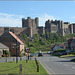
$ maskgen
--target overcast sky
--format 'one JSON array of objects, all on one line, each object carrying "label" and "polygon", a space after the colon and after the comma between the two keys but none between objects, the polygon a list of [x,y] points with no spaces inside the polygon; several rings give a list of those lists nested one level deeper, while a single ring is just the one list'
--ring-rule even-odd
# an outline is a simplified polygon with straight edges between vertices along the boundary
[{"label": "overcast sky", "polygon": [[0,1],[0,27],[3,26],[8,27],[6,26],[15,27],[21,27],[22,25],[22,18],[28,19],[27,18],[27,17],[31,17],[31,18],[35,19],[35,17],[38,17],[39,19],[39,26],[45,26],[45,20],[46,22],[49,18],[51,21],[51,19],[55,20],[55,19],[64,21],[65,22],[75,23],[75,1]]}]

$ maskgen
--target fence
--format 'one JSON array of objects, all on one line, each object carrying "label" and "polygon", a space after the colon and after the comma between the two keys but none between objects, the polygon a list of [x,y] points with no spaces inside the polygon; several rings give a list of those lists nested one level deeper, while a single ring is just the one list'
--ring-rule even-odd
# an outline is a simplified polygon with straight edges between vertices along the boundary
[{"label": "fence", "polygon": [[[32,70],[34,68],[28,68],[30,67],[27,68],[25,67],[21,64],[20,65],[15,67],[4,70],[0,70],[0,72],[3,72],[11,70],[17,68],[19,68],[19,74],[22,75],[22,71],[24,67],[25,69],[26,70]],[[35,59],[35,60],[37,68],[36,67],[38,73],[39,71],[39,64],[36,58]],[[8,59],[6,57],[6,62],[8,62]],[[29,60],[26,60],[26,64],[28,61]],[[14,57],[13,60],[14,61],[15,61]],[[19,59],[22,60],[22,58]],[[30,60],[31,62],[31,59]]]},{"label": "fence", "polygon": [[39,72],[39,64],[36,58],[35,57],[35,61],[37,66],[37,72]]}]

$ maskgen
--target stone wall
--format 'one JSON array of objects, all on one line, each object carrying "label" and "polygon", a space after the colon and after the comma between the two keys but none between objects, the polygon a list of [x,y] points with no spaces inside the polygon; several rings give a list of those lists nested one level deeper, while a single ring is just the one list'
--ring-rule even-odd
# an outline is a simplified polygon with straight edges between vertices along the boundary
[{"label": "stone wall", "polygon": [[71,34],[75,34],[75,23],[69,25],[69,29]]},{"label": "stone wall", "polygon": [[45,29],[42,25],[41,27],[38,27],[38,33],[41,37],[45,32]]},{"label": "stone wall", "polygon": [[58,33],[64,36],[70,34],[70,32],[69,28],[70,22],[65,22],[58,20],[59,21],[55,20],[56,21],[50,20],[52,21],[49,20],[45,22],[45,26],[46,32],[53,33]]}]

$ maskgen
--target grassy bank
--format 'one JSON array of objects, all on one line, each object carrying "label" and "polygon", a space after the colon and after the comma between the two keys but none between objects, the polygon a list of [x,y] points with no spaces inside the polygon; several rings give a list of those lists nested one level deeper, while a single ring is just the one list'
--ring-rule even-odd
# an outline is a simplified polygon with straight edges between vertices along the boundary
[{"label": "grassy bank", "polygon": [[30,61],[30,59],[26,64],[26,61],[25,60],[21,60],[23,61],[19,61],[16,65],[16,62],[10,62],[4,63],[0,63],[0,74],[10,74],[8,75],[13,74],[19,74],[20,70],[20,69],[19,65],[22,64],[22,74],[48,74],[45,70],[41,65],[39,62],[39,72],[37,72],[37,67],[35,61],[33,60]]},{"label": "grassy bank", "polygon": [[60,58],[66,57],[75,56],[74,54],[70,54],[66,55],[61,55]]}]

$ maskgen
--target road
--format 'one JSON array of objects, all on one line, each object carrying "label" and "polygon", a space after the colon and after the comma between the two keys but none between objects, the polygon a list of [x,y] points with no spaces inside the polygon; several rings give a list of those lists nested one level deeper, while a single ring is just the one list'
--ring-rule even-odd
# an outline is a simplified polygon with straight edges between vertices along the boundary
[{"label": "road", "polygon": [[55,56],[46,55],[43,57],[37,57],[37,58],[41,63],[47,71],[48,73],[52,75],[56,74],[59,75],[57,74],[61,75],[62,73],[62,75],[66,74],[70,75],[68,74],[72,75],[73,73],[75,75],[75,63],[70,61],[70,59],[64,58],[55,57]]}]

